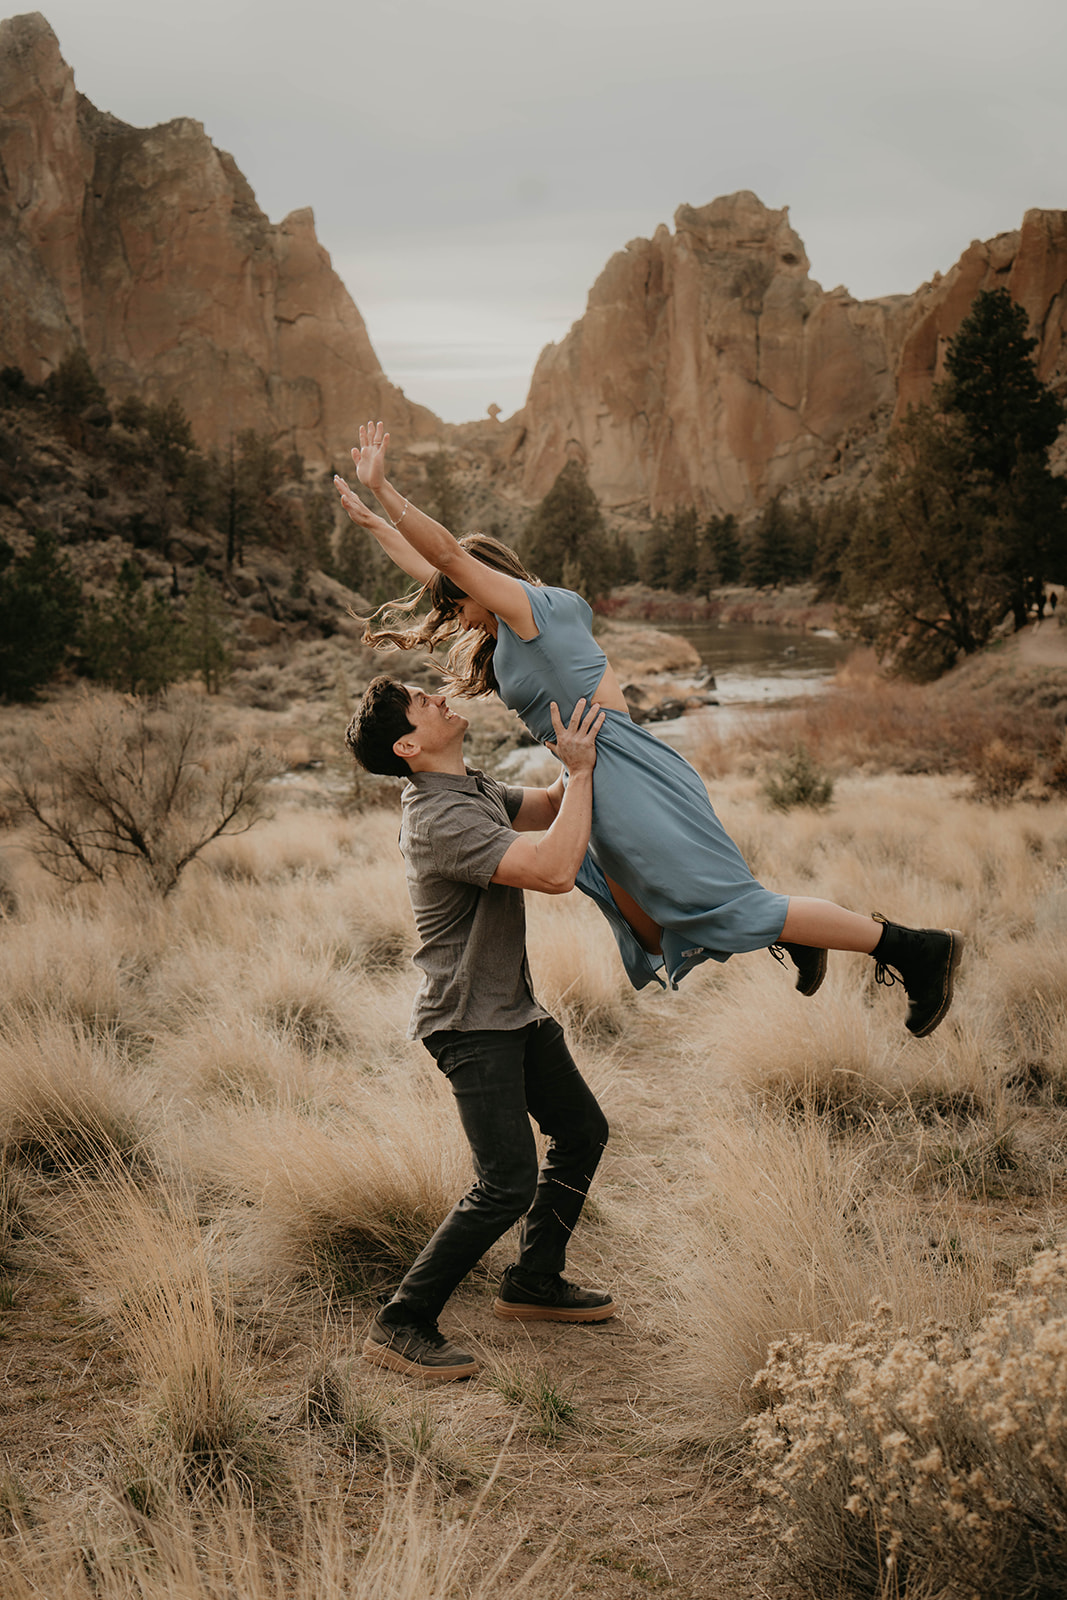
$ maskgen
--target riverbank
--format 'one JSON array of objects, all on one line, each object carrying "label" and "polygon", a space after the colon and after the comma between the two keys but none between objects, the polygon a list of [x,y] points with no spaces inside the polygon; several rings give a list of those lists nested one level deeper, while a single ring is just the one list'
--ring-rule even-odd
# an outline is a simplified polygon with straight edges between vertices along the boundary
[{"label": "riverbank", "polygon": [[595,606],[598,614],[612,620],[649,622],[654,625],[672,623],[736,623],[811,631],[836,630],[836,608],[832,601],[817,599],[815,586],[811,584],[785,586],[779,589],[762,589],[740,586],[717,588],[702,596],[685,595],[635,584],[615,589]]}]

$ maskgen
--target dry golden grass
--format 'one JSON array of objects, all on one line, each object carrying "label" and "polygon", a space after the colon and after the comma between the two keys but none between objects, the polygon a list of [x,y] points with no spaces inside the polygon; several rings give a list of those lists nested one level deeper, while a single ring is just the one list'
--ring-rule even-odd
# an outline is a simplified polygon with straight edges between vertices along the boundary
[{"label": "dry golden grass", "polygon": [[[590,1518],[599,1502],[579,1486],[608,1437],[641,1491],[676,1481],[678,1441],[734,1440],[753,1405],[752,1380],[781,1338],[840,1344],[879,1300],[912,1342],[932,1317],[966,1339],[1034,1240],[1058,1236],[1067,1189],[1062,1147],[1067,1068],[1067,814],[1062,801],[994,809],[972,803],[954,773],[845,772],[847,759],[873,764],[879,729],[907,724],[908,695],[827,731],[819,759],[839,761],[832,808],[771,815],[760,793],[760,742],[720,741],[709,774],[718,812],[768,886],[963,930],[968,947],[952,1015],[929,1041],[908,1038],[900,990],[876,988],[868,959],[835,954],[822,991],[808,1002],[763,951],[693,973],[678,995],[632,994],[599,913],[580,897],[529,897],[529,944],[537,994],[567,1024],[581,1068],[605,1104],[614,1133],[576,1247],[576,1275],[611,1287],[625,1311],[602,1339],[569,1329],[542,1346],[524,1329],[502,1348],[478,1277],[449,1305],[445,1327],[484,1350],[489,1379],[403,1402],[367,1378],[357,1354],[376,1290],[389,1288],[470,1179],[470,1160],[446,1085],[422,1047],[407,1040],[414,939],[392,809],[340,815],[328,789],[297,799],[254,833],[210,845],[165,902],[109,885],[63,894],[13,850],[0,917],[0,1260],[16,1311],[42,1273],[69,1283],[101,1346],[114,1335],[132,1374],[77,1457],[74,1479],[46,1475],[28,1446],[0,1499],[0,1592],[114,1597],[417,1596],[559,1594],[567,1582],[556,1563],[521,1578],[561,1521],[546,1495],[563,1480]],[[592,1564],[580,1579],[611,1600],[646,1591],[641,1562]],[[689,1532],[687,1594],[702,1594],[700,1521]],[[500,1476],[473,1508],[462,1489],[500,1453]],[[539,1529],[520,1553],[518,1526],[529,1509]],[[409,1492],[390,1480],[388,1464],[418,1480]],[[32,737],[32,719],[17,715],[17,740]],[[639,1516],[637,1491],[616,1520]],[[96,1519],[85,1509],[118,1490]]]}]

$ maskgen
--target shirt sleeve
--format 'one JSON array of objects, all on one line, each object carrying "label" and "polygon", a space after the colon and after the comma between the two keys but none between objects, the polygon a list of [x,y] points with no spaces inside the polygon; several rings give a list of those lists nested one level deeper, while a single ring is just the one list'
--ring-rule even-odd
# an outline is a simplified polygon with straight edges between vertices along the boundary
[{"label": "shirt sleeve", "polygon": [[[450,796],[435,820],[432,848],[436,867],[441,876],[450,880],[471,884],[480,889],[488,888],[503,857],[517,837],[513,829],[496,818],[481,796],[458,793]],[[511,792],[522,795],[519,789]]]}]

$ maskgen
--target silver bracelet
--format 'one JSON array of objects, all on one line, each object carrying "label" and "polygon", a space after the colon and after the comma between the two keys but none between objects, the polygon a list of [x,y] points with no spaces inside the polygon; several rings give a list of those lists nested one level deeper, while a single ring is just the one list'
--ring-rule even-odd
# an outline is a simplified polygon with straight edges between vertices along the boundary
[{"label": "silver bracelet", "polygon": [[399,517],[393,523],[394,528],[399,529],[402,522],[409,508],[409,503],[406,498],[404,502],[404,507]]}]

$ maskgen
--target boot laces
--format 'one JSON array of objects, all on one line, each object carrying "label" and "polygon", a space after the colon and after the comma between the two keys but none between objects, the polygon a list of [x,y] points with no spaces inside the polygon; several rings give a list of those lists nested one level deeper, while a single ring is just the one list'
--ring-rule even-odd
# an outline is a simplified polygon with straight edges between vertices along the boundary
[{"label": "boot laces", "polygon": [[785,965],[786,961],[786,953],[783,946],[779,943],[773,943],[767,947],[777,963]]}]

